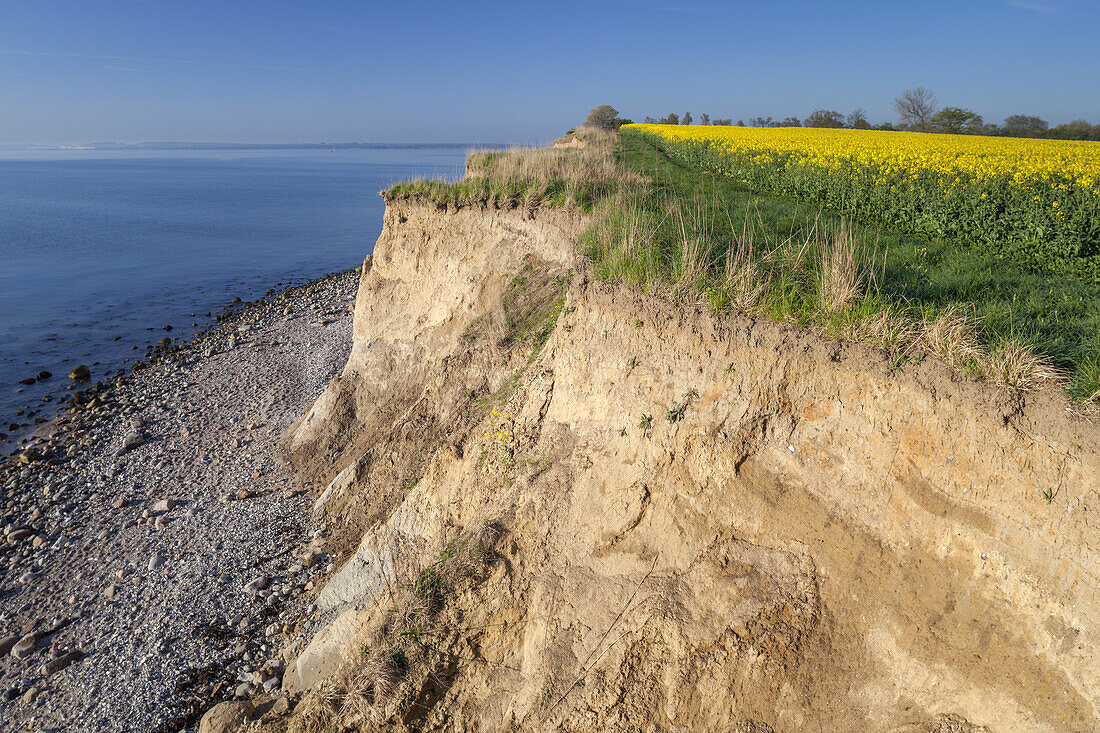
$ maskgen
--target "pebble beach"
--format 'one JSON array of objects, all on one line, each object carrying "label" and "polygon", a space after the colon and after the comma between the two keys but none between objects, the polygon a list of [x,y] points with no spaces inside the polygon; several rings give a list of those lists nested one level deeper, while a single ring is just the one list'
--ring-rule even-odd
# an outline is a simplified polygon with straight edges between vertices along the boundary
[{"label": "pebble beach", "polygon": [[194,731],[202,712],[218,701],[268,694],[273,708],[287,704],[278,695],[284,666],[298,642],[296,631],[310,622],[310,593],[332,565],[320,548],[324,538],[309,522],[309,495],[294,483],[278,455],[279,438],[345,364],[351,341],[351,309],[358,281],[356,269],[296,287],[236,310],[189,343],[165,351],[156,362],[95,394],[88,404],[39,427],[34,439],[0,463],[3,535],[0,544],[0,729],[27,731]]}]

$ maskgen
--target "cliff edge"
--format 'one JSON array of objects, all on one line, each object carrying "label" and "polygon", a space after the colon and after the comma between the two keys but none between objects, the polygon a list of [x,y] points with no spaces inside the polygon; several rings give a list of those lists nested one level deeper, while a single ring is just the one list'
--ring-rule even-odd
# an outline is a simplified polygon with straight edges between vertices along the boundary
[{"label": "cliff edge", "polygon": [[285,453],[319,495],[314,509],[335,567],[316,599],[320,623],[302,638],[283,685],[298,701],[289,716],[271,725],[292,730],[1086,731],[1100,728],[1100,522],[1100,439],[1095,425],[1074,414],[1059,391],[1019,393],[971,382],[930,360],[900,369],[875,347],[822,340],[791,326],[711,313],[588,279],[574,243],[584,217],[563,211],[451,207],[408,199],[388,201],[382,236],[363,270],[355,310],[354,345],[346,368],[287,435]]}]

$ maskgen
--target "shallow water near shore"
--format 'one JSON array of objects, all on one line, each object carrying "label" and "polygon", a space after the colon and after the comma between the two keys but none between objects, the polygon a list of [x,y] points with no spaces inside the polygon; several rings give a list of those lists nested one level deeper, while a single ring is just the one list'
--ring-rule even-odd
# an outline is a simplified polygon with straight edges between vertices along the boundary
[{"label": "shallow water near shore", "polygon": [[[383,204],[377,192],[395,181],[416,176],[458,177],[462,172],[466,151],[452,147],[407,149],[154,152],[59,151],[5,154],[0,163],[0,432],[10,432],[9,423],[26,424],[52,415],[55,402],[68,396],[68,371],[78,363],[92,366],[92,382],[145,356],[147,347],[163,338],[186,339],[213,321],[205,313],[217,311],[236,297],[252,300],[267,291],[359,265],[381,231]],[[45,370],[53,377],[29,386],[19,383]]]}]

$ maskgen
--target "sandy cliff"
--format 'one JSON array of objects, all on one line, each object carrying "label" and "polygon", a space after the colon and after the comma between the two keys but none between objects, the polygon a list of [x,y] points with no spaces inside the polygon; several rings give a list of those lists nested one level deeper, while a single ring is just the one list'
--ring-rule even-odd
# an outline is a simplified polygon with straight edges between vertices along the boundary
[{"label": "sandy cliff", "polygon": [[1057,392],[1020,395],[966,381],[930,361],[898,371],[886,355],[870,347],[822,341],[791,327],[740,317],[719,317],[588,279],[573,247],[582,220],[559,211],[528,213],[471,208],[451,212],[413,201],[390,201],[378,245],[361,278],[349,364],[287,437],[287,454],[318,490],[317,515],[330,529],[328,549],[342,559],[316,601],[327,623],[290,666],[283,687],[303,696],[288,723],[293,731],[334,727],[423,730],[1084,731],[1100,729],[1100,442],[1096,425],[1073,415]]}]

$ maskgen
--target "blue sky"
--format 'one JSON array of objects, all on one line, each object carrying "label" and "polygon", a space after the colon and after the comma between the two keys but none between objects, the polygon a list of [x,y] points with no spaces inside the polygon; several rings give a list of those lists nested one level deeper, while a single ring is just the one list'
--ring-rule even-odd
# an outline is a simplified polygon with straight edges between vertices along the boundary
[{"label": "blue sky", "polygon": [[905,88],[923,84],[935,93],[941,105],[968,106],[994,122],[1014,113],[1036,114],[1054,123],[1082,117],[1100,124],[1100,3],[1096,0],[968,0],[912,2],[837,0],[606,2],[388,2],[203,0],[0,0],[0,143],[64,143],[163,140],[264,142],[329,141],[544,142],[582,119],[591,107],[606,101],[634,119],[676,111],[731,118],[806,116],[813,108],[867,109],[873,122],[894,119],[890,101]]}]

